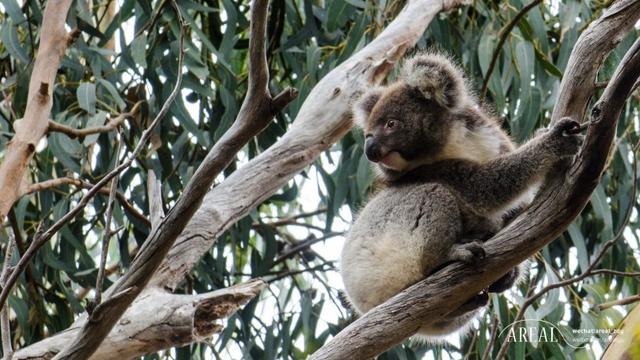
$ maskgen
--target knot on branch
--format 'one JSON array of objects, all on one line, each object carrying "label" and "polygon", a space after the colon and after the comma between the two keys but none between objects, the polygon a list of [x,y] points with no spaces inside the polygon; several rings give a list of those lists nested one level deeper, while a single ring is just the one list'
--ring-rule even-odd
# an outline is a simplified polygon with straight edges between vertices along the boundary
[{"label": "knot on branch", "polygon": [[78,28],[74,28],[72,31],[67,34],[66,39],[66,47],[68,47],[72,45],[79,37],[81,33],[81,30]]},{"label": "knot on branch", "polygon": [[39,88],[37,93],[39,102],[44,103],[48,100],[49,96],[48,91],[49,93],[49,84],[45,82],[42,82]]},{"label": "knot on branch", "polygon": [[299,93],[297,89],[290,87],[288,87],[274,97],[271,102],[271,113],[274,115],[282,110],[292,101],[297,97]]}]

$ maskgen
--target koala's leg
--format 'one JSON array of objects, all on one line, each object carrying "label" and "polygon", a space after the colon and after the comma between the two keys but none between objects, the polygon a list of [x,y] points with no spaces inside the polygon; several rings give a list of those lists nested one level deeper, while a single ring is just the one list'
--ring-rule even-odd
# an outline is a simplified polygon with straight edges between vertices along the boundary
[{"label": "koala's leg", "polygon": [[528,190],[533,185],[544,177],[546,173],[562,160],[577,153],[583,141],[583,136],[569,131],[576,127],[577,123],[568,119],[562,119],[550,130],[531,140],[516,150],[484,163],[480,163],[464,160],[446,160],[418,167],[405,175],[401,181],[430,181],[439,182],[450,187],[458,193],[463,200],[482,213],[491,213],[506,206]]}]

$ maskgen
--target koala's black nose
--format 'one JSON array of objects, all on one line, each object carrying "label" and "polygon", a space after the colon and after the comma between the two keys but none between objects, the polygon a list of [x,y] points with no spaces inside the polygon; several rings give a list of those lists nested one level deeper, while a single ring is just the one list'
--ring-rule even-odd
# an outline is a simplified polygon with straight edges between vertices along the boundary
[{"label": "koala's black nose", "polygon": [[381,150],[379,144],[375,141],[373,137],[368,137],[365,141],[365,154],[368,160],[372,161],[373,162],[377,162],[380,160],[381,154]]}]

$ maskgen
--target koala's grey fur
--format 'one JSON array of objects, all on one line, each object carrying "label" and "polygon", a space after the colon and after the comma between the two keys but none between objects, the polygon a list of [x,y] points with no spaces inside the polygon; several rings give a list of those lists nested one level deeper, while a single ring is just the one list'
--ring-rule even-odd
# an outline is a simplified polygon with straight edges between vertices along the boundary
[{"label": "koala's grey fur", "polygon": [[[490,116],[478,106],[468,88],[461,71],[445,56],[435,53],[424,53],[416,56],[405,63],[398,81],[386,87],[374,88],[364,95],[354,109],[355,122],[364,130],[367,157],[376,163],[379,174],[385,185],[364,207],[353,224],[341,254],[341,272],[348,297],[357,312],[362,314],[452,261],[477,262],[484,256],[483,242],[504,226],[504,217],[514,208],[530,202],[537,185],[554,165],[577,152],[583,137],[564,133],[577,124],[564,118],[551,130],[542,133],[517,149],[512,141]],[[487,301],[487,295],[483,292],[443,319],[419,329],[418,335],[432,341],[465,327]],[[504,276],[503,284],[494,284],[498,291],[503,291],[513,283],[517,272]]]}]

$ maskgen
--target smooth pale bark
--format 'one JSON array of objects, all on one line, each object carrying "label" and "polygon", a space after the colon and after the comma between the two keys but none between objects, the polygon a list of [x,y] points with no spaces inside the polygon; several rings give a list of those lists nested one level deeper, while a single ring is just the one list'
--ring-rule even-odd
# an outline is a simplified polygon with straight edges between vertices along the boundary
[{"label": "smooth pale bark", "polygon": [[25,174],[30,161],[34,154],[38,143],[47,133],[52,102],[54,83],[61,59],[70,40],[65,29],[66,19],[72,0],[49,0],[44,11],[42,28],[39,47],[29,85],[27,103],[23,119],[14,122],[15,133],[5,151],[3,160],[0,166],[0,223],[4,223],[5,218],[16,200],[23,194],[26,183]]}]

